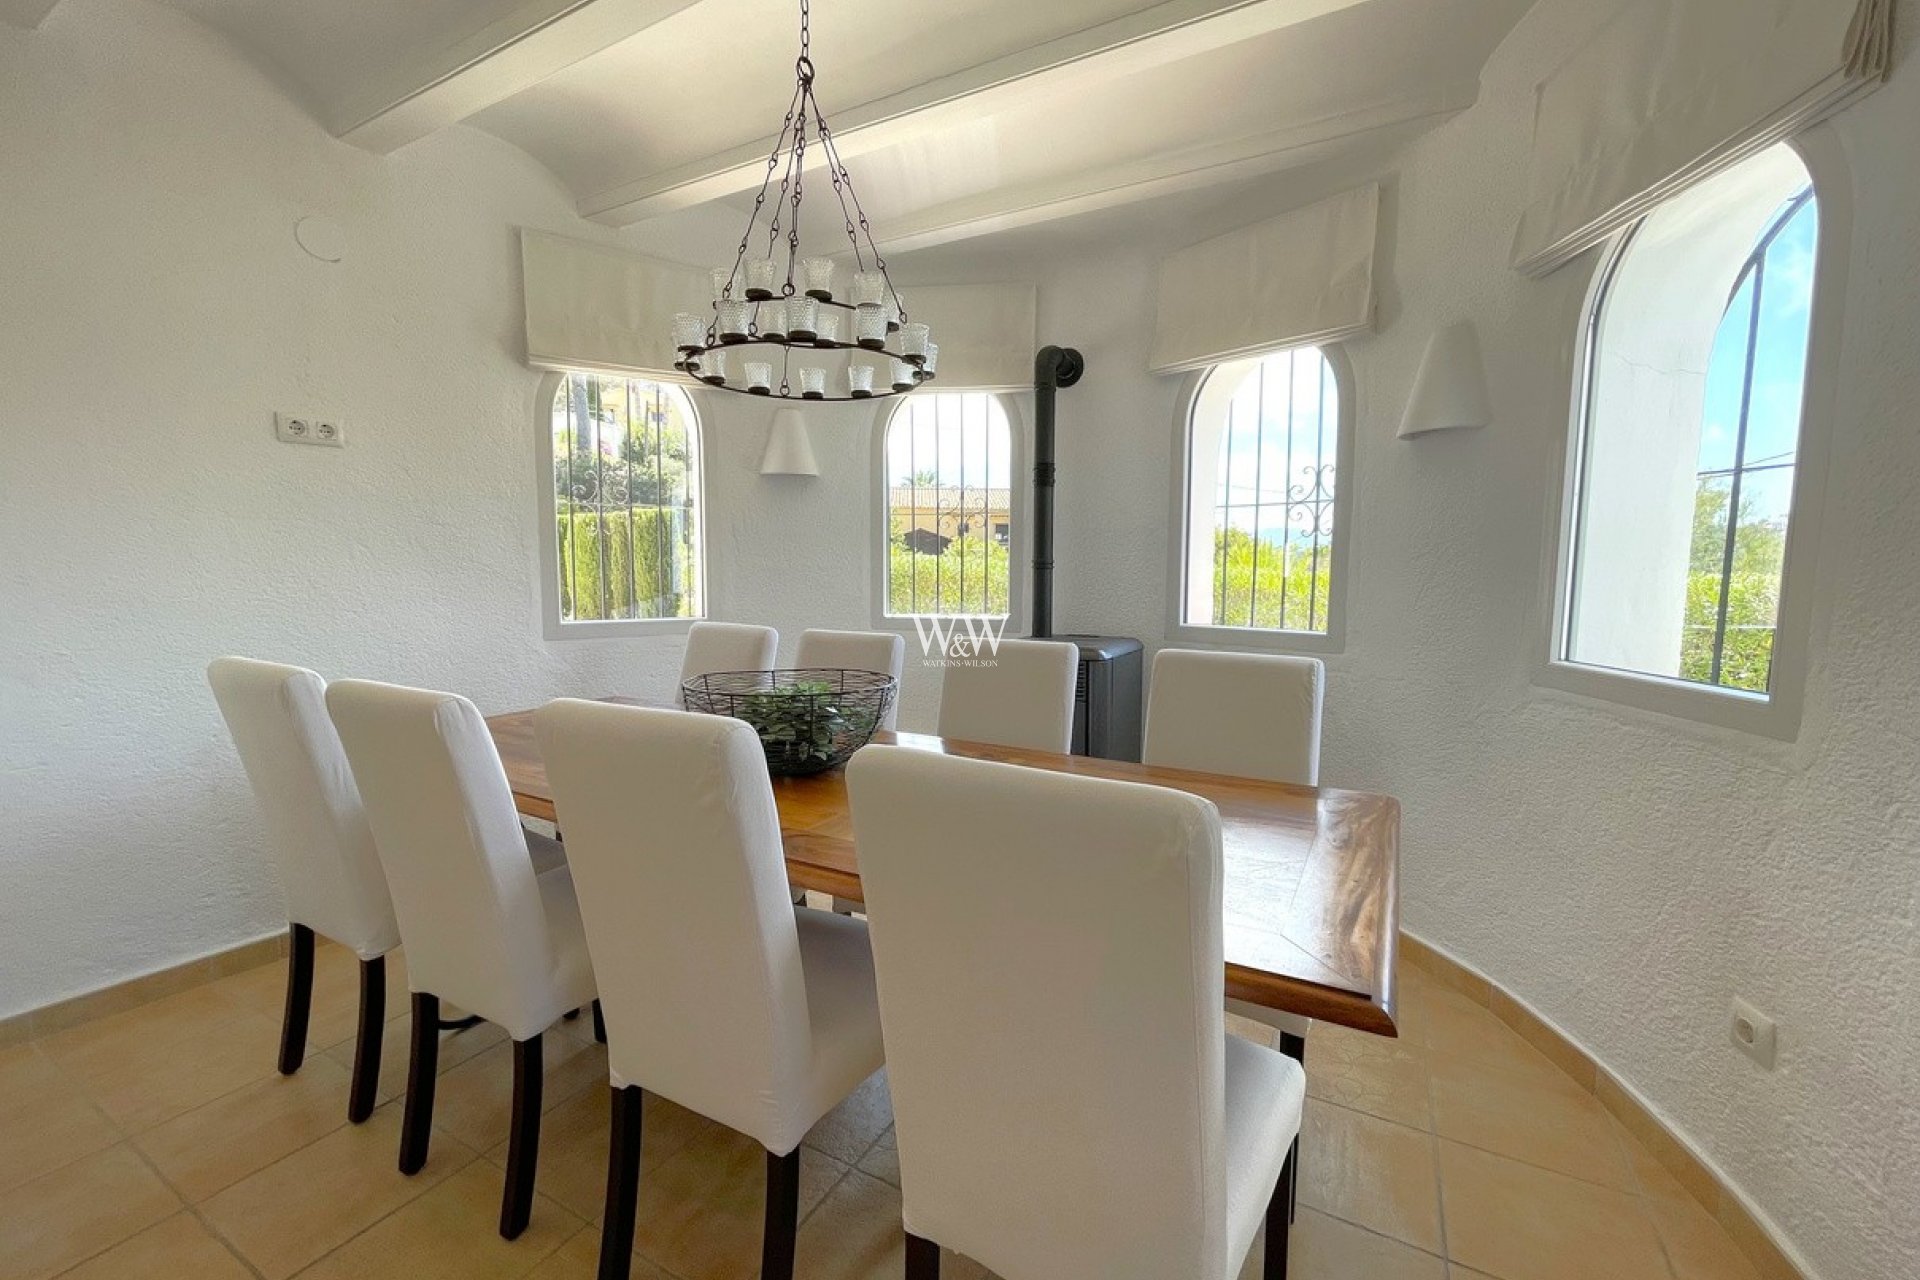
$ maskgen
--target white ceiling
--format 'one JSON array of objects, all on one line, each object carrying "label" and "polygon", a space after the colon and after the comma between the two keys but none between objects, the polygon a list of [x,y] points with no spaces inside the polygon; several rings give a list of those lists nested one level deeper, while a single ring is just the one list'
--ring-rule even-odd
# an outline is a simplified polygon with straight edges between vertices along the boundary
[{"label": "white ceiling", "polygon": [[[1193,210],[1289,171],[1315,172],[1386,153],[1473,102],[1481,66],[1532,0],[814,0],[812,31],[817,93],[877,231],[899,253],[1061,224],[1116,227],[1134,210],[1143,227],[1172,208]],[[679,246],[737,238],[738,215],[765,174],[767,150],[793,90],[797,0],[161,0],[224,32],[262,64],[337,137],[383,153],[460,122],[491,132],[537,157],[573,194],[583,215]],[[821,207],[808,226],[839,234],[824,173],[808,179]]]}]

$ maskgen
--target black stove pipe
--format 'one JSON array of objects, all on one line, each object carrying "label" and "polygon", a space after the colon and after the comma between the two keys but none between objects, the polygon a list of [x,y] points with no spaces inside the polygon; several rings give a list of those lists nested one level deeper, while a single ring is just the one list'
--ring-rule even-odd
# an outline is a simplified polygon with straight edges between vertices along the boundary
[{"label": "black stove pipe", "polygon": [[1074,386],[1085,372],[1085,362],[1079,350],[1050,345],[1038,351],[1035,361],[1035,435],[1031,635],[1038,639],[1052,636],[1054,509],[1056,477],[1056,389]]}]

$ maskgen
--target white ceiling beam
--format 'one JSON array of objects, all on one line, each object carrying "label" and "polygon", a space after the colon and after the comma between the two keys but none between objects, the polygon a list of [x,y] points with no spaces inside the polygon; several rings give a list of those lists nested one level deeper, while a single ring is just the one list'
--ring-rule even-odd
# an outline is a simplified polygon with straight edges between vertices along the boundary
[{"label": "white ceiling beam", "polygon": [[632,36],[690,6],[697,0],[526,0],[506,16],[413,67],[386,73],[343,94],[326,111],[328,127],[336,137],[382,155],[466,118],[492,104],[532,86],[572,64]]},{"label": "white ceiling beam", "polygon": [[1243,139],[1201,145],[1083,173],[987,192],[902,217],[888,216],[879,245],[888,253],[901,253],[1070,217],[1311,163],[1338,156],[1358,141],[1403,141],[1474,104],[1479,84],[1470,80],[1360,110]]},{"label": "white ceiling beam", "polygon": [[57,4],[59,0],[0,0],[0,24],[32,29],[38,26]]},{"label": "white ceiling beam", "polygon": [[[848,110],[836,111],[831,122],[836,149],[845,158],[891,146],[1005,109],[1041,91],[1051,93],[1204,53],[1367,2],[1363,0],[1165,0],[1153,7],[1001,57]],[[580,214],[608,225],[625,226],[757,187],[765,172],[770,141],[743,144],[699,161],[629,182],[583,199]]]}]

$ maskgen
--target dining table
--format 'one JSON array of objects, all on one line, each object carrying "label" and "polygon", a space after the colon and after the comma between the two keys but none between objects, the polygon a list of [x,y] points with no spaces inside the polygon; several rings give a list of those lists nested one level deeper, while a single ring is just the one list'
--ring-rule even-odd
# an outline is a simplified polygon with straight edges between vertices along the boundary
[{"label": "dining table", "polygon": [[[1384,1036],[1395,1036],[1399,806],[1389,795],[1327,787],[1308,787],[1145,764],[882,730],[873,742],[1083,776],[1164,786],[1206,798],[1219,809],[1224,860],[1223,907],[1226,994],[1235,999]],[[772,778],[788,876],[792,885],[854,903],[863,897],[844,769]],[[527,817],[556,822],[555,804],[527,709],[487,718],[519,812]],[[602,701],[652,706],[641,699],[610,697]]]}]

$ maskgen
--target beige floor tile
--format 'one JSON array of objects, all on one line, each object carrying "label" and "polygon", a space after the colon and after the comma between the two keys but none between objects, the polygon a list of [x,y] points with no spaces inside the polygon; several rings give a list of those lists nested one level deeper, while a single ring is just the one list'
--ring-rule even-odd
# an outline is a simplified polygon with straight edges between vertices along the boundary
[{"label": "beige floor tile", "polygon": [[277,1072],[142,1133],[134,1141],[155,1166],[190,1203],[201,1202],[231,1184],[347,1124],[346,1110],[350,1073],[323,1055],[313,1055],[294,1076],[282,1077]]},{"label": "beige floor tile", "polygon": [[1689,1196],[1670,1197],[1649,1197],[1644,1203],[1666,1248],[1670,1263],[1678,1280],[1758,1280],[1758,1272],[1722,1226]]},{"label": "beige floor tile", "polygon": [[[585,1221],[598,1222],[604,1213],[610,1122],[609,1089],[591,1086],[544,1114],[536,1183],[539,1192],[552,1198]],[[641,1174],[643,1181],[695,1137],[721,1128],[714,1122],[656,1096],[648,1095],[644,1101]],[[486,1153],[489,1161],[503,1169],[509,1144],[504,1138]]]},{"label": "beige floor tile", "polygon": [[69,1163],[7,1192],[0,1218],[0,1275],[10,1280],[31,1280],[56,1274],[123,1241],[181,1209],[180,1200],[129,1145],[121,1144]]},{"label": "beige floor tile", "polygon": [[[401,1012],[388,1020],[384,1030],[380,1072],[376,1095],[377,1102],[385,1104],[404,1093],[410,1054],[410,1017],[404,998],[399,1005]],[[481,1053],[507,1042],[506,1034],[493,1024],[483,1023],[463,1030],[441,1032],[438,1065],[442,1076]],[[344,1068],[351,1070],[356,1047],[354,1041],[349,1040],[326,1049],[323,1054]]]},{"label": "beige floor tile", "polygon": [[1697,1200],[1687,1190],[1645,1146],[1615,1120],[1614,1131],[1624,1157],[1642,1193],[1653,1198],[1677,1199],[1697,1204]]},{"label": "beige floor tile", "polygon": [[1631,1191],[1637,1187],[1614,1131],[1616,1125],[1599,1101],[1549,1064],[1546,1071],[1523,1069],[1436,1051],[1430,1057],[1434,1130],[1440,1136],[1617,1189]]},{"label": "beige floor tile", "polygon": [[[751,1139],[716,1125],[711,1132],[702,1132],[642,1181],[637,1206],[636,1253],[685,1280],[742,1280],[757,1273],[763,1234],[766,1150]],[[800,1212],[804,1219],[846,1171],[846,1166],[813,1149],[802,1146]]]},{"label": "beige floor tile", "polygon": [[892,1122],[891,1101],[884,1069],[870,1077],[814,1126],[805,1139],[806,1144],[846,1164],[857,1162]]},{"label": "beige floor tile", "polygon": [[[596,1280],[601,1242],[600,1230],[596,1227],[590,1227],[574,1235],[563,1246],[528,1273],[528,1280]],[[673,1276],[641,1258],[633,1257],[629,1280],[678,1280]]]},{"label": "beige floor tile", "polygon": [[1302,1132],[1299,1203],[1434,1253],[1441,1248],[1440,1219],[1432,1136],[1424,1132],[1320,1101],[1308,1100]]},{"label": "beige floor tile", "polygon": [[180,1212],[62,1275],[61,1280],[251,1280],[253,1273],[191,1213]]},{"label": "beige floor tile", "polygon": [[45,1052],[125,1133],[137,1133],[274,1072],[277,1064],[278,1023],[252,1013],[206,986],[60,1033],[40,1043]]},{"label": "beige floor tile", "polygon": [[379,1108],[365,1125],[342,1127],[211,1197],[200,1210],[212,1225],[269,1280],[288,1277],[427,1190],[477,1157],[475,1151],[442,1132],[434,1135],[426,1168],[409,1179],[396,1170],[401,1107],[396,1103]]},{"label": "beige floor tile", "polygon": [[[346,947],[324,942],[316,947],[314,980],[307,1042],[309,1055],[345,1042],[350,1045],[357,1032],[359,1012],[360,960]],[[231,999],[259,1015],[278,1022],[283,1016],[288,961],[280,959],[220,980],[216,985]],[[406,967],[401,953],[397,951],[385,957],[386,1010],[389,1017],[407,1009]]]},{"label": "beige floor tile", "polygon": [[1422,1037],[1429,1050],[1518,1069],[1543,1068],[1566,1080],[1566,1074],[1486,1008],[1459,992],[1440,987],[1428,1001]]},{"label": "beige floor tile", "polygon": [[[499,1043],[442,1074],[436,1090],[434,1125],[483,1151],[505,1138],[509,1132],[513,1073],[511,1043]],[[543,1037],[543,1110],[550,1110],[595,1084],[605,1086],[608,1079],[604,1048],[551,1032]]]},{"label": "beige floor tile", "polygon": [[1448,1280],[1496,1280],[1495,1277],[1488,1276],[1484,1273],[1450,1262],[1447,1271]]},{"label": "beige floor tile", "polygon": [[120,1140],[119,1131],[82,1092],[64,1077],[55,1063],[30,1042],[0,1052],[0,1193],[80,1158],[103,1150]]},{"label": "beige floor tile", "polygon": [[904,1271],[905,1261],[900,1192],[896,1187],[854,1170],[839,1182],[806,1220],[801,1229],[796,1252],[796,1274],[806,1280],[898,1280]]},{"label": "beige floor tile", "polygon": [[1308,1095],[1416,1128],[1429,1129],[1432,1123],[1425,1051],[1398,1040],[1332,1027],[1316,1028],[1308,1044],[1307,1067]]},{"label": "beige floor tile", "polygon": [[890,1125],[876,1140],[857,1166],[862,1172],[898,1187],[900,1183],[899,1154],[894,1130]]},{"label": "beige floor tile", "polygon": [[[1289,1280],[1445,1280],[1443,1260],[1438,1256],[1304,1207],[1300,1207],[1290,1233]],[[1249,1274],[1258,1278],[1264,1257],[1264,1239],[1257,1241],[1247,1261],[1253,1269]]]},{"label": "beige floor tile", "polygon": [[1442,1139],[1440,1164],[1449,1259],[1508,1280],[1662,1280],[1669,1275],[1664,1254],[1640,1198]]},{"label": "beige floor tile", "polygon": [[486,1161],[472,1162],[300,1273],[301,1280],[504,1280],[525,1275],[582,1229],[583,1221],[543,1195],[536,1195],[529,1225],[519,1238],[509,1243],[498,1234],[502,1187],[501,1171]]},{"label": "beige floor tile", "polygon": [[1237,1014],[1227,1013],[1225,1017],[1225,1023],[1228,1033],[1262,1046],[1270,1048],[1278,1048],[1278,1032],[1274,1027]]}]

